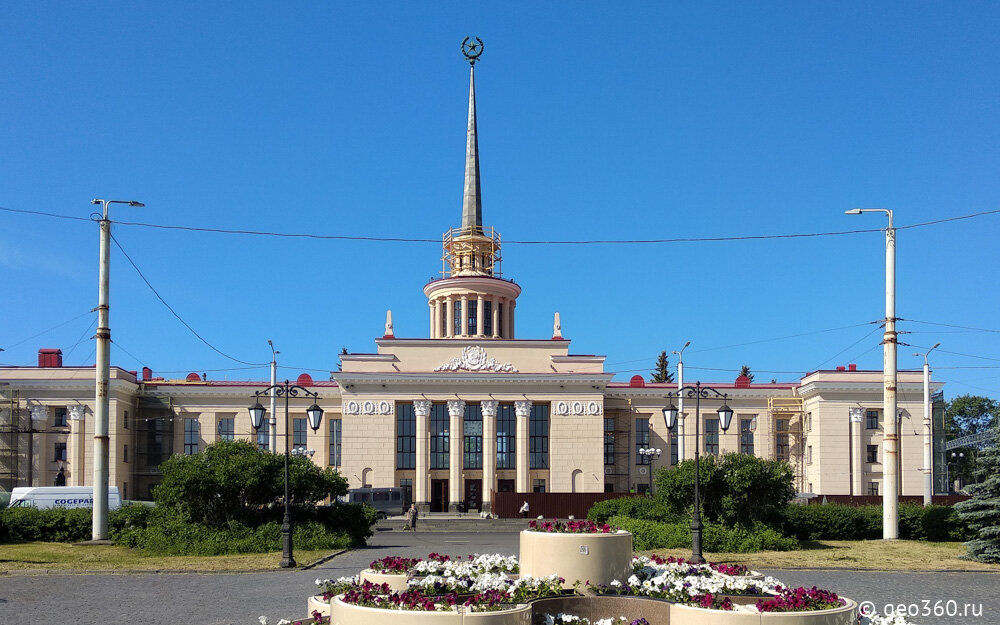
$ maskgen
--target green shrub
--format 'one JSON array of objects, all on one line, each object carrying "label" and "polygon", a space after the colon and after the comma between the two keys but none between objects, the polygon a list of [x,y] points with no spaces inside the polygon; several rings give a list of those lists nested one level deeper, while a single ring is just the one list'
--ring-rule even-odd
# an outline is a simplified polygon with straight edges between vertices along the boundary
[{"label": "green shrub", "polygon": [[[704,526],[702,533],[702,549],[707,552],[731,552],[748,553],[767,550],[782,551],[795,550],[799,548],[798,541],[782,535],[774,529],[761,525],[750,527],[741,526],[731,527],[710,523]],[[692,544],[690,521],[684,521],[668,523],[618,516],[609,518],[608,522],[632,533],[634,550],[689,548]]]},{"label": "green shrub", "polygon": [[12,542],[30,541],[53,542],[76,542],[88,540],[92,537],[92,512],[90,508],[54,508],[41,510],[25,507],[4,509],[0,515],[4,528],[5,540]]},{"label": "green shrub", "polygon": [[[793,535],[801,540],[875,540],[882,538],[882,506],[853,506],[836,504],[808,505],[792,504],[786,508],[783,521],[779,525],[786,534]],[[899,538],[913,540],[963,540],[968,534],[968,529],[952,508],[945,506],[922,506],[915,504],[901,504],[899,508]]]},{"label": "green shrub", "polygon": [[968,526],[955,509],[950,506],[932,505],[925,508],[921,523],[925,538],[930,541],[966,541],[971,539],[975,534]]},{"label": "green shrub", "polygon": [[607,522],[633,534],[633,549],[638,550],[646,550],[664,548],[681,548],[691,545],[691,538],[690,523],[666,523],[648,520],[636,519],[624,516],[613,516]]},{"label": "green shrub", "polygon": [[672,511],[665,501],[658,499],[651,499],[644,497],[621,497],[623,498],[610,499],[595,503],[588,512],[587,518],[598,523],[606,523],[611,517],[620,516],[636,519],[651,520],[665,522],[672,522],[681,520],[682,516]]}]

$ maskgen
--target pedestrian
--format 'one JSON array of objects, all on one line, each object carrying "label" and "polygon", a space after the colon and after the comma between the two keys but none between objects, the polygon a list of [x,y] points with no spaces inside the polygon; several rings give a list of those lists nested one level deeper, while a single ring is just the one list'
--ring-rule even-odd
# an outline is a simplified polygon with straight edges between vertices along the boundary
[{"label": "pedestrian", "polygon": [[522,517],[527,518],[528,516],[529,509],[529,505],[527,501],[525,500],[519,510],[519,511],[522,516]]},{"label": "pedestrian", "polygon": [[404,531],[413,531],[414,515],[414,508],[411,503],[411,507],[406,511],[404,515],[405,519]]},{"label": "pedestrian", "polygon": [[411,504],[409,512],[411,515],[411,530],[416,532],[417,520],[419,515],[418,511],[415,506],[415,504]]}]

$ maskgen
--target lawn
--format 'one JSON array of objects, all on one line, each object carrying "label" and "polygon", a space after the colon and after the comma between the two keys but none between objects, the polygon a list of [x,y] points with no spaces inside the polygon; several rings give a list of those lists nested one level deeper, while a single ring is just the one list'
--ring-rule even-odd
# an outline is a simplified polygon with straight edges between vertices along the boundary
[{"label": "lawn", "polygon": [[[960,542],[933,542],[904,540],[886,541],[840,541],[803,541],[801,550],[784,552],[769,551],[749,554],[731,553],[703,553],[707,561],[744,564],[754,569],[794,569],[809,568],[901,571],[912,570],[935,570],[1000,571],[1000,565],[993,565],[963,560],[957,557],[966,551]],[[691,550],[653,550],[661,556],[690,557]]]},{"label": "lawn", "polygon": [[[137,550],[114,546],[77,546],[61,543],[32,542],[28,543],[0,545],[0,573],[15,571],[36,571],[40,572],[59,571],[205,571],[233,572],[278,569],[281,558],[280,552],[215,556],[151,556]],[[330,550],[300,550],[294,552],[295,559],[302,566],[330,554]]]}]

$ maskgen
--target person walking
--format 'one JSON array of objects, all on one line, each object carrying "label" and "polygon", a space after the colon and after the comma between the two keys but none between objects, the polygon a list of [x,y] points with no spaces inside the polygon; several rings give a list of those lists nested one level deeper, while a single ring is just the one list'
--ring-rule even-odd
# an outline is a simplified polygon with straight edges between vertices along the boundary
[{"label": "person walking", "polygon": [[411,503],[411,506],[407,514],[410,516],[410,527],[411,531],[416,531],[417,521],[419,513],[414,504]]},{"label": "person walking", "polygon": [[519,510],[523,518],[527,518],[529,510],[529,505],[527,501],[525,500]]},{"label": "person walking", "polygon": [[414,516],[415,508],[411,503],[411,507],[405,512],[405,520],[404,531],[412,531],[414,524]]}]

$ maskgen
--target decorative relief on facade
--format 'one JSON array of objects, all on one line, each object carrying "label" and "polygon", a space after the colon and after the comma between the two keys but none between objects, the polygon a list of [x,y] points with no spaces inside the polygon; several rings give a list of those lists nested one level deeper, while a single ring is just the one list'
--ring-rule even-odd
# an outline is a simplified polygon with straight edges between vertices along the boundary
[{"label": "decorative relief on facade", "polygon": [[81,405],[75,405],[68,408],[68,416],[69,420],[77,420],[75,421],[83,420],[85,416],[85,407]]},{"label": "decorative relief on facade", "polygon": [[532,403],[530,400],[516,400],[514,403],[515,409],[515,413],[517,417],[528,417],[530,414]]},{"label": "decorative relief on facade", "polygon": [[385,400],[377,401],[368,400],[362,401],[351,400],[346,402],[344,412],[350,415],[389,415],[393,414],[393,408],[391,403]]},{"label": "decorative relief on facade", "polygon": [[484,417],[496,417],[497,411],[498,411],[499,401],[497,400],[482,400],[481,403],[481,411]]},{"label": "decorative relief on facade", "polygon": [[600,415],[604,412],[602,402],[594,401],[582,402],[584,401],[560,401],[555,404],[555,415],[566,416]]},{"label": "decorative relief on facade", "polygon": [[516,373],[519,371],[509,363],[502,364],[487,355],[486,350],[480,346],[468,346],[463,349],[462,355],[436,368],[435,371],[456,371],[460,370],[494,372]]},{"label": "decorative relief on facade", "polygon": [[43,421],[47,420],[48,416],[48,410],[46,406],[41,405],[38,405],[31,407],[30,412],[31,420],[36,421]]},{"label": "decorative relief on facade", "polygon": [[413,401],[415,416],[421,417],[429,417],[433,401],[425,399],[421,399]]},{"label": "decorative relief on facade", "polygon": [[856,423],[860,423],[863,421],[864,413],[864,408],[853,407],[849,409],[851,422]]},{"label": "decorative relief on facade", "polygon": [[463,400],[448,400],[447,405],[448,411],[450,416],[460,416],[464,415],[465,403]]}]

